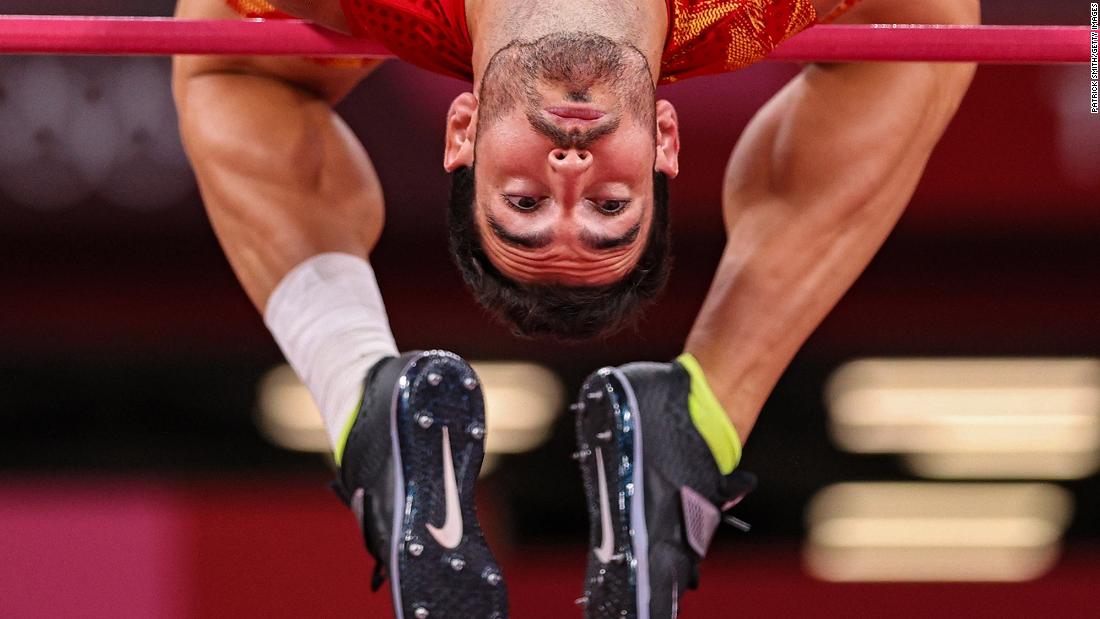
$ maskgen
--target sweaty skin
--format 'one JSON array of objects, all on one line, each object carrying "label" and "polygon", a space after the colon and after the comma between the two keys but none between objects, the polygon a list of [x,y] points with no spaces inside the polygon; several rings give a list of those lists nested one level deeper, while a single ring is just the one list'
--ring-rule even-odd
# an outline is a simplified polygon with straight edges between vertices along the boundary
[{"label": "sweaty skin", "polygon": [[[727,167],[722,200],[728,241],[710,289],[684,348],[696,357],[743,442],[747,438],[769,393],[799,348],[869,263],[909,203],[932,151],[958,107],[976,69],[974,64],[873,63],[808,66],[757,113],[734,149]],[[865,0],[838,23],[920,23],[975,24],[980,22],[979,0]],[[834,2],[820,2],[816,9],[824,15]]]}]

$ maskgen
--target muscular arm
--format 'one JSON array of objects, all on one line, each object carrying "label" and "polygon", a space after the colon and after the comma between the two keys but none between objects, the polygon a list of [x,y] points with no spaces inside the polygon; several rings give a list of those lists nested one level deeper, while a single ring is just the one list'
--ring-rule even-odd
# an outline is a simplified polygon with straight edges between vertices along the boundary
[{"label": "muscular arm", "polygon": [[[770,391],[799,348],[871,260],[908,204],[934,147],[955,112],[973,76],[973,64],[876,64],[810,65],[757,114],[734,149],[727,169],[722,201],[728,241],[711,288],[684,348],[697,357],[712,387],[743,440],[747,438]],[[978,0],[866,0],[840,22],[883,23],[978,23]]]},{"label": "muscular arm", "polygon": [[[380,185],[367,154],[349,129],[331,108],[377,65],[353,69],[325,67],[300,58],[274,58],[183,56],[175,58],[173,86],[185,147],[194,168],[210,220],[232,266],[252,302],[262,312],[271,291],[289,269],[318,252],[339,251],[366,257],[376,242],[383,226],[383,201]],[[222,0],[179,0],[177,18],[240,19]]]}]

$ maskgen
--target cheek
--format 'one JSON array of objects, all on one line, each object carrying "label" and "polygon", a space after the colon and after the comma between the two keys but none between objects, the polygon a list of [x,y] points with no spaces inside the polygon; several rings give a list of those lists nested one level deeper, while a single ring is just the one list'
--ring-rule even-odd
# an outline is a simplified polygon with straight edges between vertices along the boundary
[{"label": "cheek", "polygon": [[627,134],[616,136],[615,140],[607,144],[604,150],[604,163],[608,166],[609,171],[623,178],[629,178],[635,187],[648,187],[652,177],[656,150],[652,135],[638,130],[632,130]]},{"label": "cheek", "polygon": [[507,117],[496,122],[489,128],[480,132],[477,137],[479,150],[483,149],[491,149],[495,152],[511,149],[519,145],[529,146],[538,142],[538,137],[531,128],[529,122],[523,117]]},{"label": "cheek", "polygon": [[502,186],[510,177],[521,176],[532,176],[541,172],[546,161],[547,151],[520,132],[503,131],[479,140],[475,152],[479,184],[488,183]]}]

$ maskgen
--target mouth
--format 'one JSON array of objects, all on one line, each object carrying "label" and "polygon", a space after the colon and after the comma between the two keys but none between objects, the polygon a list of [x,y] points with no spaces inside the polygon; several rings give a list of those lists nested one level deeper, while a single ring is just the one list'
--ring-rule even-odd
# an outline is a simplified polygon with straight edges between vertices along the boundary
[{"label": "mouth", "polygon": [[552,116],[569,121],[585,121],[592,122],[601,119],[606,113],[593,108],[578,106],[558,106],[547,108],[545,111]]}]

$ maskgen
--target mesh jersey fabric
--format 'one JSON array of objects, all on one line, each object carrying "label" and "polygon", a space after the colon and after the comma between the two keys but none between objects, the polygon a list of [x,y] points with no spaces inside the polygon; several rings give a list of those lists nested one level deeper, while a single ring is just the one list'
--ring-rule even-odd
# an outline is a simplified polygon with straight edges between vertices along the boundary
[{"label": "mesh jersey fabric", "polygon": [[[777,45],[814,24],[833,21],[860,0],[844,0],[819,23],[811,0],[666,0],[669,18],[669,28],[662,56],[660,83],[669,83],[690,77],[734,71],[764,59]],[[472,45],[466,24],[464,0],[340,0],[352,35],[379,41],[398,57],[424,69],[472,82]],[[263,0],[226,0],[228,4],[244,17],[289,18]],[[344,61],[321,60],[327,64],[348,64]]]}]

